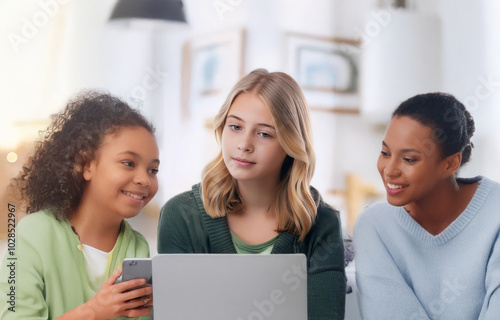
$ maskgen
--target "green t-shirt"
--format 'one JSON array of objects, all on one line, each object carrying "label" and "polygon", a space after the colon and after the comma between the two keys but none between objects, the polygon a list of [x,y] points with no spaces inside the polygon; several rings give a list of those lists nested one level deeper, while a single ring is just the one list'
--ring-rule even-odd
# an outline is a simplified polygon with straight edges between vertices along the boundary
[{"label": "green t-shirt", "polygon": [[263,243],[255,245],[249,244],[245,242],[239,238],[231,231],[230,232],[232,241],[238,254],[270,254],[274,246],[278,239],[278,236],[275,237]]}]

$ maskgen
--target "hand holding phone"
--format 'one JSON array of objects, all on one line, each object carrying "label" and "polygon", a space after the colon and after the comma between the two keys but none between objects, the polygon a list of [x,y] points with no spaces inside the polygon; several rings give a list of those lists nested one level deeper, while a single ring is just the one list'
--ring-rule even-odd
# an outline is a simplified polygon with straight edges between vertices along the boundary
[{"label": "hand holding phone", "polygon": [[90,310],[94,318],[105,319],[109,319],[124,316],[134,318],[151,314],[152,306],[152,289],[150,285],[145,285],[145,279],[135,279],[118,283],[118,279],[122,271],[117,268],[109,278],[103,282],[96,295],[84,304],[86,310]]},{"label": "hand holding phone", "polygon": [[[123,262],[122,275],[116,282],[123,282],[136,279],[146,279],[146,284],[141,286],[135,287],[126,291],[131,291],[148,286],[152,286],[152,265],[151,258],[125,258]],[[145,296],[141,297],[145,303],[145,305],[152,305],[152,296]]]},{"label": "hand holding phone", "polygon": [[152,285],[152,262],[151,258],[125,258],[123,262],[122,276],[122,281],[126,281],[134,279],[142,278],[146,279],[148,285]]}]

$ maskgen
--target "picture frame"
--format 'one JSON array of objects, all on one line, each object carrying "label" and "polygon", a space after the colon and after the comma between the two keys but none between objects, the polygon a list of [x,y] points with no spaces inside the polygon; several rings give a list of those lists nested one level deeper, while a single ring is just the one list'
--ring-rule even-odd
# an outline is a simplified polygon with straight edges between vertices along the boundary
[{"label": "picture frame", "polygon": [[208,34],[195,36],[186,43],[183,52],[184,57],[183,62],[183,83],[182,102],[184,113],[187,115],[194,113],[211,116],[219,109],[231,87],[238,81],[243,74],[243,70],[245,39],[245,29],[232,29]]},{"label": "picture frame", "polygon": [[359,74],[361,49],[359,41],[350,39],[338,38],[329,38],[299,34],[287,34],[288,70],[301,87],[312,110],[318,110],[345,113],[359,113],[360,98],[359,93]]}]

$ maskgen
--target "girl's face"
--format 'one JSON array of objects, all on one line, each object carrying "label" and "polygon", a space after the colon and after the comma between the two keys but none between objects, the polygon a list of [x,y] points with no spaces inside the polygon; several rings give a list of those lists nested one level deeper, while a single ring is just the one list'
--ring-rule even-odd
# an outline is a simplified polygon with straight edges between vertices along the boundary
[{"label": "girl's face", "polygon": [[450,175],[446,168],[447,164],[441,155],[441,148],[433,139],[433,129],[409,117],[404,116],[393,118],[387,129],[383,143],[377,166],[387,192],[387,199],[390,204],[397,206],[403,206],[423,199],[434,191],[437,186]]},{"label": "girl's face", "polygon": [[134,217],[151,200],[158,190],[157,174],[159,165],[159,153],[156,141],[152,134],[142,127],[123,127],[111,134],[106,135],[101,145],[96,152],[96,158],[84,169],[84,178],[87,182],[84,194],[90,202],[94,210],[98,210],[103,214],[108,214],[120,219]]},{"label": "girl's face", "polygon": [[281,167],[286,156],[286,153],[278,141],[276,130],[276,125],[269,110],[261,99],[255,93],[241,93],[234,101],[230,108],[227,116],[222,134],[222,149],[223,159],[232,177],[239,181],[254,181],[278,183],[280,174]]}]

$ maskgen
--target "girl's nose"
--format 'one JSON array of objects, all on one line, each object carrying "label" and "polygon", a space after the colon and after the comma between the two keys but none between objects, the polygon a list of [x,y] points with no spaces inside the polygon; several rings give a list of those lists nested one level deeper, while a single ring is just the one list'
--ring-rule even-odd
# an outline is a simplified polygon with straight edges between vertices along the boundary
[{"label": "girl's nose", "polygon": [[243,135],[237,146],[239,150],[243,151],[244,152],[252,152],[253,150],[251,139],[248,135]]},{"label": "girl's nose", "polygon": [[150,178],[147,172],[143,172],[141,169],[140,171],[138,171],[134,178],[134,183],[142,186],[146,187],[150,186],[151,183]]}]

